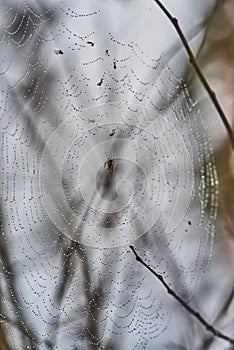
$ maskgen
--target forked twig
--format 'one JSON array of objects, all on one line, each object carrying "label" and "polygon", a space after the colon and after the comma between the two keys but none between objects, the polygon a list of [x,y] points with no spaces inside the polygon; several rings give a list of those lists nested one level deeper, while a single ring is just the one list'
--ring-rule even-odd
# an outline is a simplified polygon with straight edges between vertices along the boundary
[{"label": "forked twig", "polygon": [[136,252],[133,246],[131,245],[128,247],[132,250],[135,255],[137,261],[139,262],[151,272],[161,283],[166,288],[168,293],[175,299],[192,315],[210,332],[215,336],[220,338],[230,343],[230,344],[234,344],[234,339],[222,333],[210,324],[196,311],[188,304],[178,295],[169,286],[162,275],[153,270],[149,265],[145,263],[142,259]]},{"label": "forked twig", "polygon": [[231,145],[231,146],[234,152],[234,133],[230,124],[217,98],[215,93],[212,89],[202,72],[200,68],[185,36],[178,22],[178,19],[172,16],[172,15],[162,3],[158,0],[154,0],[154,1],[161,9],[168,18],[173,25],[177,32],[189,57],[189,60],[202,84],[206,90],[210,97],[223,123],[227,131]]}]

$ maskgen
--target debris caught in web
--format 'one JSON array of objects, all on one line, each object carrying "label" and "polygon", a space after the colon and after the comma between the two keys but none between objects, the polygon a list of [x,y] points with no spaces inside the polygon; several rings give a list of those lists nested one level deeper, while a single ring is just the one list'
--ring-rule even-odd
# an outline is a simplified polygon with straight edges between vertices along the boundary
[{"label": "debris caught in web", "polygon": [[101,86],[103,82],[103,78],[101,78],[99,82],[98,81],[97,86]]},{"label": "debris caught in web", "polygon": [[58,50],[54,50],[54,53],[57,55],[63,55],[64,54],[62,50],[60,49]]},{"label": "debris caught in web", "polygon": [[115,129],[112,129],[112,131],[109,136],[114,136],[115,134]]}]

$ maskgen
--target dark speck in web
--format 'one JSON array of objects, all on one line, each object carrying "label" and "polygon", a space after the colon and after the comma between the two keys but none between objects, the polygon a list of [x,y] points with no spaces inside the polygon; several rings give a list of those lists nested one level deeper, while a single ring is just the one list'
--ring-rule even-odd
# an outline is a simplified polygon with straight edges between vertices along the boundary
[{"label": "dark speck in web", "polygon": [[97,86],[101,86],[103,82],[103,78],[101,78],[101,79],[97,84]]},{"label": "dark speck in web", "polygon": [[114,136],[115,134],[115,129],[112,129],[112,132],[108,135],[110,136]]},{"label": "dark speck in web", "polygon": [[54,53],[57,55],[63,55],[64,54],[62,50],[60,49],[58,50],[54,50]]}]

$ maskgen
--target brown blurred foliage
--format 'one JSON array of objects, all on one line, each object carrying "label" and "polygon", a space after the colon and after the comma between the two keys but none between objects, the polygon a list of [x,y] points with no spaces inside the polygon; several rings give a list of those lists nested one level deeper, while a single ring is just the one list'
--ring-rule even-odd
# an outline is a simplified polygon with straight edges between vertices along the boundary
[{"label": "brown blurred foliage", "polygon": [[[234,126],[234,15],[234,0],[220,0],[217,4],[215,11],[209,22],[203,44],[198,55],[198,61],[205,73],[217,95],[232,126]],[[225,227],[234,239],[234,154],[226,137],[216,149],[216,161],[220,184],[220,214],[225,223]]]},{"label": "brown blurred foliage", "polygon": [[10,350],[10,346],[9,346],[6,334],[6,331],[4,326],[2,322],[0,325],[0,350]]}]

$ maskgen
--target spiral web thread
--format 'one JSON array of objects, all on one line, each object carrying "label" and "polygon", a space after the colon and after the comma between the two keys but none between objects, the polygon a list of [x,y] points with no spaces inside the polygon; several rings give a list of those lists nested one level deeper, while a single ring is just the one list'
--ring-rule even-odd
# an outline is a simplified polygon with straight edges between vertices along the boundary
[{"label": "spiral web thread", "polygon": [[[73,8],[74,4],[62,1],[50,7],[41,3],[9,1],[3,4],[4,11],[1,28],[1,50],[4,54],[0,63],[1,85],[1,165],[1,312],[13,349],[130,349],[155,349],[155,344],[162,344],[171,337],[171,326],[176,319],[172,303],[164,293],[136,263],[127,245],[134,242],[145,261],[162,273],[176,291],[189,302],[195,297],[211,259],[216,215],[218,182],[208,134],[197,106],[191,99],[183,81],[175,76],[162,57],[153,60],[135,41],[121,42],[113,32],[103,33],[99,25],[109,18],[103,5],[94,2],[91,10]],[[104,164],[111,157],[115,160],[113,179],[109,178]]]}]

